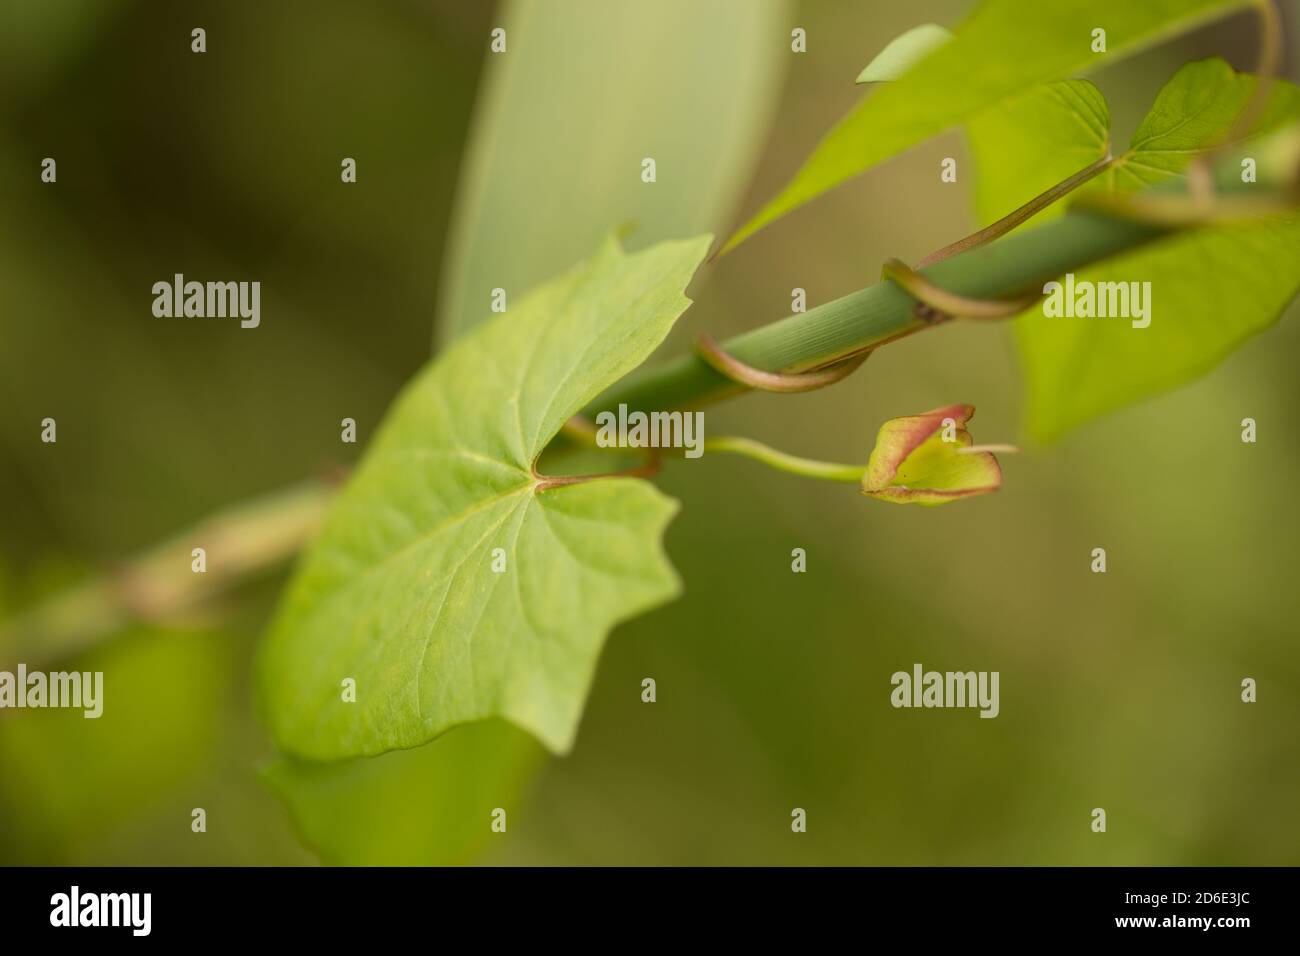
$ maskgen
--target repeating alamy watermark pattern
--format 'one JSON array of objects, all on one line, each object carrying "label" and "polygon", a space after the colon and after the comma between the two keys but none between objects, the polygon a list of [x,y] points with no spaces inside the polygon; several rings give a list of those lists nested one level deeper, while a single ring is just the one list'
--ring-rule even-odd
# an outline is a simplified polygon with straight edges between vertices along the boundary
[{"label": "repeating alamy watermark pattern", "polygon": [[921,663],[915,663],[911,673],[904,671],[895,672],[890,679],[894,689],[891,693],[891,705],[896,708],[950,708],[979,707],[981,718],[996,718],[1000,712],[999,693],[1000,671],[981,671],[953,672],[924,671]]},{"label": "repeating alamy watermark pattern", "polygon": [[29,671],[25,663],[19,663],[16,672],[0,671],[0,708],[60,708],[83,709],[85,718],[99,718],[103,711],[103,672],[55,672]]},{"label": "repeating alamy watermark pattern", "polygon": [[629,412],[627,404],[619,404],[617,414],[605,410],[596,415],[595,422],[598,428],[596,442],[601,447],[652,448],[685,448],[685,458],[699,458],[703,454],[704,434],[704,412],[659,411],[648,413],[640,411]]},{"label": "repeating alamy watermark pattern", "polygon": [[152,291],[155,296],[152,309],[155,317],[202,317],[214,318],[239,317],[241,328],[257,328],[260,323],[260,281],[212,281],[206,282],[186,281],[183,274],[177,273],[171,283],[160,281],[153,284]]},{"label": "repeating alamy watermark pattern", "polygon": [[1088,280],[1076,280],[1073,273],[1066,273],[1064,282],[1050,281],[1043,286],[1044,299],[1042,305],[1044,316],[1054,318],[1063,317],[1067,318],[1116,317],[1129,318],[1133,328],[1144,329],[1150,326],[1152,301],[1151,282],[1095,282]]},{"label": "repeating alamy watermark pattern", "polygon": [[151,931],[151,893],[82,893],[78,885],[73,885],[68,893],[56,893],[51,898],[50,926],[58,927],[130,927],[134,936],[148,936]]}]

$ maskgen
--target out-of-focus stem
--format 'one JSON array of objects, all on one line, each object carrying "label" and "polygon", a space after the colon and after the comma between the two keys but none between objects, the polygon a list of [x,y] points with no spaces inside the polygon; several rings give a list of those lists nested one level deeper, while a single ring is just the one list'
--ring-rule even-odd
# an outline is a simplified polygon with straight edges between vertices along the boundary
[{"label": "out-of-focus stem", "polygon": [[[0,625],[0,661],[33,665],[64,659],[133,624],[169,624],[199,610],[239,582],[282,563],[295,555],[318,528],[334,486],[330,482],[314,481],[243,503],[208,517],[189,530],[84,583],[57,594]],[[206,569],[203,573],[192,570],[194,548],[204,548]]]}]

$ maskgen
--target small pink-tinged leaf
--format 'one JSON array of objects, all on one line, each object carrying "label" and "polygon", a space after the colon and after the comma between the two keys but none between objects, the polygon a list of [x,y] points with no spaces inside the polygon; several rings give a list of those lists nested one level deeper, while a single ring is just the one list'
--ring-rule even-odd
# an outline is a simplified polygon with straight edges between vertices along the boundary
[{"label": "small pink-tinged leaf", "polygon": [[1002,473],[996,457],[988,452],[962,452],[974,442],[965,425],[974,415],[974,406],[957,404],[938,408],[928,412],[888,420],[880,429],[862,481],[862,492],[871,497],[892,502],[938,505],[962,498],[996,491],[1001,487]]}]

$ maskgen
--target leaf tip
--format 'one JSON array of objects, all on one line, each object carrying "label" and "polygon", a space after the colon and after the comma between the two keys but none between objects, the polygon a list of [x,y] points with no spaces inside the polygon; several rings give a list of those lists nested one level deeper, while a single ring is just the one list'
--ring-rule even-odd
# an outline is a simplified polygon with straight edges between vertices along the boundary
[{"label": "leaf tip", "polygon": [[860,85],[896,80],[927,56],[952,38],[953,33],[938,24],[928,23],[916,26],[893,39],[860,72],[854,82]]}]

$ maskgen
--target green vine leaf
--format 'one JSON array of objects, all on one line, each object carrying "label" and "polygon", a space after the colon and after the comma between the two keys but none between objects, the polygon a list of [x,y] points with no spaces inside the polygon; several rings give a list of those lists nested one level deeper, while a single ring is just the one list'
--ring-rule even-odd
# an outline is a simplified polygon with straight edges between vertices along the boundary
[{"label": "green vine leaf", "polygon": [[1026,313],[1016,320],[1015,329],[1026,377],[1028,432],[1047,442],[1088,421],[1186,383],[1211,370],[1250,337],[1276,322],[1300,288],[1295,262],[1300,261],[1300,223],[1269,220],[1195,229],[1076,273],[1074,283],[1150,281],[1151,325],[1135,330],[1128,319],[1048,318],[1039,311]]},{"label": "green vine leaf", "polygon": [[[1046,317],[1037,306],[1017,319],[1015,327],[1026,378],[1028,431],[1041,440],[1053,440],[1075,426],[1203,375],[1253,334],[1275,322],[1300,287],[1294,264],[1300,254],[1300,224],[1279,218],[1197,228],[1076,272],[1074,283],[1150,282],[1152,315],[1149,327],[1135,328],[1125,319]],[[1042,87],[967,126],[976,158],[976,207],[982,219],[990,221],[1098,157],[1096,109],[1080,110],[1075,102]],[[1223,142],[1256,86],[1257,78],[1233,71],[1222,59],[1213,58],[1184,65],[1162,89],[1125,150],[1110,167],[1082,189],[1134,192],[1183,174],[1196,156]],[[1300,119],[1300,87],[1275,80],[1265,108],[1251,129],[1250,140]],[[1016,181],[1003,165],[1001,149],[1008,136],[1014,145]],[[1270,176],[1265,152],[1260,151],[1260,181]]]},{"label": "green vine leaf", "polygon": [[[677,504],[644,481],[626,478],[554,486],[533,470],[539,455],[572,414],[647,358],[689,303],[683,292],[712,241],[707,235],[626,254],[612,238],[591,259],[543,286],[454,344],[405,388],[291,583],[256,662],[260,707],[280,750],[302,758],[332,760],[418,746],[459,724],[500,716],[528,730],[556,753],[569,750],[604,639],[614,624],[672,599],[681,587],[660,542]],[[355,680],[355,702],[343,701],[342,681]]]},{"label": "green vine leaf", "polygon": [[[977,217],[982,225],[993,222],[1105,156],[1110,145],[1110,119],[1108,106],[1102,93],[1090,81],[1071,79],[1033,86],[1022,95],[975,117],[966,126],[976,178],[975,199]],[[1064,204],[1058,202],[1033,218],[1030,223],[1037,225],[1064,212]]]},{"label": "green vine leaf", "polygon": [[[1110,138],[1108,107],[1101,93],[1088,81],[1071,80],[1036,86],[1023,95],[981,115],[966,125],[976,168],[976,210],[982,225],[991,222],[1105,155]],[[1200,154],[1223,143],[1259,81],[1253,75],[1235,72],[1223,59],[1215,57],[1186,64],[1164,85],[1126,148],[1098,176],[1079,190],[1135,192],[1181,175]],[[1300,117],[1300,88],[1279,79],[1272,84],[1265,107],[1252,126],[1249,139],[1270,133]],[[1035,218],[1036,224],[1064,210],[1060,203]]]},{"label": "green vine leaf", "polygon": [[[1258,79],[1250,74],[1238,73],[1223,59],[1215,57],[1183,65],[1158,93],[1154,103],[1131,138],[1130,145],[1091,187],[1116,191],[1137,191],[1182,174],[1198,155],[1220,144],[1229,135],[1236,120],[1256,90]],[[1300,117],[1300,89],[1288,81],[1273,82],[1265,109],[1252,126],[1252,135],[1261,135]]]},{"label": "green vine leaf", "polygon": [[[1102,67],[1152,44],[1248,5],[1248,0],[1056,0],[985,0],[956,32],[952,40],[934,50],[898,80],[875,88],[825,136],[787,186],[729,239],[723,251],[729,250],[762,228],[814,198],[884,160],[1017,95],[1034,85]],[[1093,52],[1093,29],[1106,29],[1106,52]]]}]

